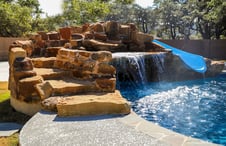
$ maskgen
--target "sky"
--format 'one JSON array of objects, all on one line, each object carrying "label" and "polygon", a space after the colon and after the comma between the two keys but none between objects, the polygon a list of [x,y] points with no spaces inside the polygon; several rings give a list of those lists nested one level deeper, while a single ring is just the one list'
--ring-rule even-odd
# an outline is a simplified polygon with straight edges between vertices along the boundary
[{"label": "sky", "polygon": [[[63,0],[39,0],[39,1],[41,8],[44,12],[45,13],[49,14],[48,15],[48,16],[52,16],[62,13],[62,7],[61,9],[62,1]],[[152,5],[153,1],[154,0],[135,0],[136,3],[145,8]],[[45,14],[42,16],[45,17]]]}]

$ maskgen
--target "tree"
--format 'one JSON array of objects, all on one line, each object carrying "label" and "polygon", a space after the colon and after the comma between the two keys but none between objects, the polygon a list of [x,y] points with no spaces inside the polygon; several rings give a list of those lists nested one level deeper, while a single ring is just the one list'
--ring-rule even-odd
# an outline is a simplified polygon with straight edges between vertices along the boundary
[{"label": "tree", "polygon": [[155,1],[156,8],[155,9],[156,13],[155,14],[159,15],[159,21],[160,29],[159,33],[162,33],[161,36],[165,35],[172,39],[176,39],[179,34],[179,31],[182,21],[181,19],[183,14],[182,13],[180,10],[180,6],[182,6],[177,2],[169,0],[163,0],[165,1],[158,0],[160,1]]},{"label": "tree", "polygon": [[56,30],[60,27],[64,27],[65,25],[65,19],[66,18],[62,17],[62,15],[58,15],[54,16],[50,16],[52,17],[47,16],[47,17],[43,19],[39,19],[39,27],[38,25],[37,30],[42,31],[51,31]]},{"label": "tree", "polygon": [[173,40],[178,36],[182,35],[185,39],[189,39],[190,35],[194,32],[199,32],[203,39],[219,39],[222,34],[226,31],[225,21],[226,17],[226,4],[225,0],[172,0],[174,1],[166,0],[154,0],[156,8],[159,12],[160,18],[159,23],[163,26],[162,29],[164,31],[160,31],[162,34],[165,30],[165,34],[169,34],[169,35]]},{"label": "tree", "polygon": [[211,24],[215,26],[212,26],[215,31],[215,33],[214,31],[215,37],[216,39],[220,39],[220,37],[226,30],[226,1],[224,0],[209,0],[211,1],[207,2],[207,6],[206,7],[211,11],[205,15],[204,16],[205,19],[210,21],[210,23],[213,23]]},{"label": "tree", "polygon": [[27,7],[27,8],[31,9],[32,22],[31,26],[32,24],[32,29],[33,31],[37,31],[40,26],[38,25],[42,25],[41,14],[43,13],[41,9],[40,10],[40,5],[38,0],[17,0],[17,3],[23,7]]},{"label": "tree", "polygon": [[103,2],[99,0],[85,0],[87,1],[81,0],[64,0],[63,5],[63,16],[65,17],[67,22],[71,25],[74,23],[77,24],[81,24],[89,22],[94,22],[103,20],[107,13],[109,13],[109,4],[105,2]]},{"label": "tree", "polygon": [[22,36],[24,34],[29,31],[31,31],[31,25],[30,25],[32,21],[31,13],[31,9],[30,9],[26,7],[21,7],[20,5],[13,3],[12,4],[10,3],[0,2],[0,29],[0,36],[7,37],[9,36],[14,37]]}]

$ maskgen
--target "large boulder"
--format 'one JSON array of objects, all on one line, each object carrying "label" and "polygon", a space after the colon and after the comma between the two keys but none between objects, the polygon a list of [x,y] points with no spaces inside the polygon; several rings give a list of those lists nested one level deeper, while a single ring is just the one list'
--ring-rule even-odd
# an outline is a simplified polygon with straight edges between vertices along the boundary
[{"label": "large boulder", "polygon": [[25,58],[27,55],[26,51],[22,48],[20,47],[13,47],[15,48],[11,48],[9,51],[9,62],[10,68],[12,66],[16,58]]},{"label": "large boulder", "polygon": [[24,41],[19,40],[17,41],[13,42],[23,48],[26,52],[28,57],[30,57],[32,55],[34,47],[34,45],[32,41],[33,40],[22,40]]},{"label": "large boulder", "polygon": [[37,92],[35,88],[35,85],[43,82],[43,78],[40,76],[35,76],[27,78],[26,78],[19,80],[17,87],[18,89],[17,88],[18,94],[18,98],[19,96],[20,100],[28,102],[36,102],[37,100],[40,101],[40,98],[37,99]]},{"label": "large boulder", "polygon": [[116,91],[113,93],[88,93],[84,95],[78,95],[66,97],[61,99],[57,104],[57,112],[59,116],[80,116],[95,115],[114,114],[122,114],[120,115],[129,114],[130,112],[130,106],[128,102],[123,98],[119,92],[120,91]]},{"label": "large boulder", "polygon": [[56,57],[40,57],[38,58],[32,58],[32,60],[34,67],[39,68],[53,68],[54,63],[56,59]]},{"label": "large boulder", "polygon": [[120,25],[118,22],[114,21],[109,21],[105,23],[106,27],[106,33],[108,37],[109,40],[119,40],[120,39],[119,35]]},{"label": "large boulder", "polygon": [[206,77],[213,77],[221,73],[225,66],[224,62],[222,61],[215,61],[208,59],[206,59],[207,69],[206,73],[205,74]]},{"label": "large boulder", "polygon": [[119,42],[107,42],[91,39],[87,40],[89,39],[83,41],[84,48],[85,46],[87,50],[94,51],[105,51],[116,52],[120,52],[127,49],[125,45],[123,43]]}]

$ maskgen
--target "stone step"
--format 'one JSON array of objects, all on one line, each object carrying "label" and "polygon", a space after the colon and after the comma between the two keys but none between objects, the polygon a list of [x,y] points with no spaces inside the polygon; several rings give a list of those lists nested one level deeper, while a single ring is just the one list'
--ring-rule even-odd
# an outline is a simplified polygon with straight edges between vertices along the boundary
[{"label": "stone step", "polygon": [[96,115],[115,114],[121,114],[119,115],[129,114],[130,112],[130,106],[127,100],[122,97],[119,91],[116,91],[112,93],[87,93],[83,95],[67,96],[69,97],[62,98],[58,101],[56,105],[58,114],[60,116],[77,116]]},{"label": "stone step", "polygon": [[57,79],[62,78],[66,76],[68,77],[69,76],[73,76],[71,75],[72,73],[72,72],[59,69],[47,68],[34,68],[34,70],[37,74],[38,75],[42,76],[44,80],[55,79]]},{"label": "stone step", "polygon": [[59,80],[45,80],[49,82],[53,89],[53,91],[52,95],[73,95],[83,93],[90,92],[98,90],[95,83],[94,83],[90,81],[85,81],[69,79],[63,79]]},{"label": "stone step", "polygon": [[52,68],[56,59],[56,57],[38,57],[36,58],[32,58],[32,61],[35,68]]}]

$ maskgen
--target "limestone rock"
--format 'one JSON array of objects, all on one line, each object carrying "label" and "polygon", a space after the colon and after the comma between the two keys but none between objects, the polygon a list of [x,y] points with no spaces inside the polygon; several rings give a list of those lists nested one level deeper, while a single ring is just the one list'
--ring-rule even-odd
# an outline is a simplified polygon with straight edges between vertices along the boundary
[{"label": "limestone rock", "polygon": [[83,33],[83,28],[80,26],[72,26],[71,29],[72,33]]},{"label": "limestone rock", "polygon": [[106,63],[99,63],[97,69],[99,70],[96,72],[103,74],[114,74],[112,75],[116,74],[116,70],[113,66]]},{"label": "limestone rock", "polygon": [[56,57],[58,53],[59,50],[63,48],[64,47],[49,47],[46,49],[45,56],[48,57]]},{"label": "limestone rock", "polygon": [[49,40],[47,41],[46,42],[46,46],[49,47],[59,47],[63,46],[65,44],[62,45],[61,42],[62,44],[61,40]]},{"label": "limestone rock", "polygon": [[65,43],[64,46],[64,48],[69,49],[73,48],[71,47],[73,46],[69,43]]},{"label": "limestone rock", "polygon": [[82,42],[84,38],[84,35],[76,33],[73,33],[71,36],[71,38],[70,43],[73,49],[74,49],[78,48],[82,46]]},{"label": "limestone rock", "polygon": [[104,30],[105,32],[103,24],[99,23],[93,23],[95,24],[91,24],[89,27],[92,31],[97,32],[102,32],[103,34]]},{"label": "limestone rock", "polygon": [[77,48],[82,46],[82,40],[70,40],[71,48],[73,49],[77,49]]},{"label": "limestone rock", "polygon": [[99,78],[95,80],[96,84],[96,85],[101,91],[108,92],[114,92],[116,89],[116,78],[109,78],[111,79],[103,78]]},{"label": "limestone rock", "polygon": [[38,74],[33,70],[29,71],[18,71],[13,73],[15,81],[17,82],[22,79],[35,76]]},{"label": "limestone rock", "polygon": [[[91,56],[92,52],[86,51],[78,51],[78,53],[77,51],[78,55],[85,57],[87,58],[87,59]],[[78,56],[78,57],[79,57],[80,56]]]},{"label": "limestone rock", "polygon": [[144,51],[146,41],[147,42],[152,42],[153,38],[154,37],[148,34],[145,34],[141,32],[135,31],[133,31],[132,34],[132,41],[138,44],[139,46],[139,48],[137,48],[137,51]]},{"label": "limestone rock", "polygon": [[38,31],[37,33],[41,35],[41,39],[47,41],[45,40],[49,40],[49,37],[46,32],[42,31]]},{"label": "limestone rock", "polygon": [[107,51],[98,51],[100,52],[96,52],[92,53],[91,58],[94,60],[101,62],[107,62],[111,61],[112,57],[112,56],[111,52]]},{"label": "limestone rock", "polygon": [[207,70],[205,74],[206,77],[213,77],[221,73],[224,68],[224,66],[225,66],[223,61],[215,61],[208,59],[206,59],[207,69]]},{"label": "limestone rock", "polygon": [[49,40],[60,40],[60,36],[58,32],[52,31],[54,32],[51,32],[47,33]]},{"label": "limestone rock", "polygon": [[50,97],[53,91],[53,89],[50,83],[47,81],[47,82],[36,84],[35,87],[36,90],[41,99],[42,100],[43,100]]},{"label": "limestone rock", "polygon": [[86,32],[84,34],[84,39],[94,39],[94,33],[90,32],[90,31]]},{"label": "limestone rock", "polygon": [[99,41],[92,39],[88,40],[84,40],[83,43],[83,44],[88,50],[97,51],[112,51],[119,50],[120,52],[120,49],[126,47],[121,43],[110,43]]},{"label": "limestone rock", "polygon": [[32,54],[34,46],[33,42],[30,40],[26,40],[24,41],[16,41],[15,43],[21,46],[26,52],[28,57],[30,57]]},{"label": "limestone rock", "polygon": [[130,112],[130,106],[128,102],[123,98],[119,92],[120,91],[117,91],[113,93],[92,93],[84,95],[79,95],[71,96],[63,98],[59,103],[58,101],[57,107],[58,115],[61,116],[76,116],[95,115],[114,114],[122,114],[120,115],[129,114]]},{"label": "limestone rock", "polygon": [[106,33],[109,39],[112,40],[119,40],[119,34],[120,24],[118,22],[114,21],[110,21],[106,22]]},{"label": "limestone rock", "polygon": [[14,61],[13,65],[14,71],[28,71],[33,70],[33,64],[31,59],[27,57],[23,58],[24,57],[18,57],[20,58],[16,58]]},{"label": "limestone rock", "polygon": [[131,30],[129,25],[121,25],[119,30],[120,38],[121,38],[123,42],[127,42],[131,40]]},{"label": "limestone rock", "polygon": [[58,102],[60,102],[61,101],[63,97],[51,97],[49,98],[48,98],[44,100],[41,102],[42,108],[43,109],[49,111],[57,112],[57,106]]},{"label": "limestone rock", "polygon": [[32,60],[34,67],[39,68],[52,68],[56,59],[56,57],[42,57],[38,58],[32,58]]},{"label": "limestone rock", "polygon": [[83,24],[82,27],[82,32],[85,32],[90,31],[90,27],[89,29],[90,25],[89,23],[85,23],[87,24]]},{"label": "limestone rock", "polygon": [[43,81],[43,80],[41,76],[32,76],[34,77],[25,78],[21,80],[19,80],[18,85],[18,90],[17,90],[19,94],[20,95],[26,98],[27,97],[31,97],[37,95],[37,93],[35,87],[36,84],[44,82]]},{"label": "limestone rock", "polygon": [[72,73],[73,77],[77,78],[81,80],[88,80],[92,79],[92,74],[87,72],[85,72],[81,70],[73,70]]},{"label": "limestone rock", "polygon": [[9,51],[9,65],[12,66],[16,58],[25,58],[27,55],[25,50],[19,47],[15,47],[17,48],[11,48]]},{"label": "limestone rock", "polygon": [[99,32],[95,32],[94,34],[94,38],[97,40],[103,41],[107,41],[107,35],[104,33]]},{"label": "limestone rock", "polygon": [[17,99],[11,96],[10,99],[10,103],[11,105],[15,110],[25,114],[28,115],[32,116],[41,110],[41,104],[40,102],[32,103],[28,103]]},{"label": "limestone rock", "polygon": [[72,33],[71,36],[71,40],[83,40],[84,38],[84,36],[82,34],[78,33]]},{"label": "limestone rock", "polygon": [[89,81],[84,81],[69,79],[63,79],[61,80],[48,80],[48,81],[51,85],[53,89],[53,95],[68,95],[84,93],[88,92],[97,91],[96,89],[97,89],[94,83],[93,83]]},{"label": "limestone rock", "polygon": [[34,68],[34,70],[37,74],[37,75],[41,76],[44,80],[59,79],[61,79],[63,77],[72,77],[72,73],[71,71],[67,71],[58,69],[48,68]]},{"label": "limestone rock", "polygon": [[61,38],[66,40],[70,40],[71,39],[71,35],[72,31],[70,27],[63,27],[65,28],[60,28],[59,30]]},{"label": "limestone rock", "polygon": [[137,31],[137,28],[135,24],[134,23],[130,23],[128,24],[130,27],[131,31]]},{"label": "limestone rock", "polygon": [[94,70],[96,66],[96,62],[92,60],[87,60],[82,63],[84,64],[80,63],[81,65],[81,70],[84,72],[88,73],[92,73]]}]

